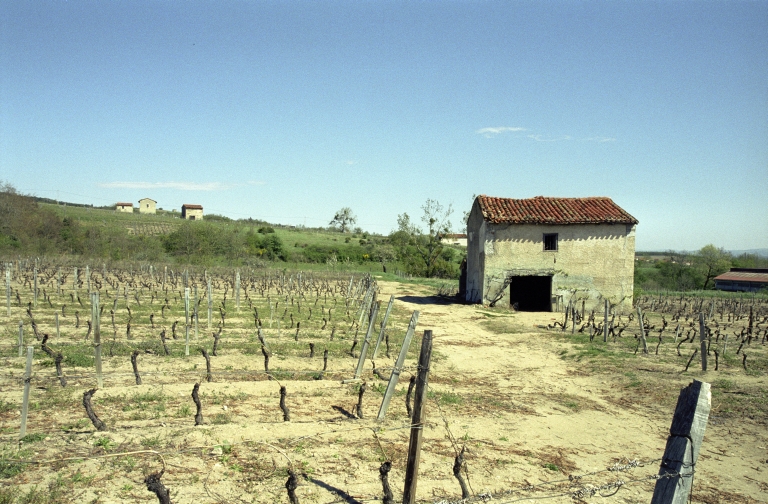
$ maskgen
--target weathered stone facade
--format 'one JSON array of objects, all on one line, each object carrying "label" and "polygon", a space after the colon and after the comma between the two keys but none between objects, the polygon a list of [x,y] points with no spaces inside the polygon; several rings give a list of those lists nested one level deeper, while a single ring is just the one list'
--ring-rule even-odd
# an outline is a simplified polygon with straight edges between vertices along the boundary
[{"label": "weathered stone facade", "polygon": [[133,211],[133,204],[131,203],[123,202],[119,202],[115,205],[117,213],[118,212],[125,213],[132,213]]},{"label": "weathered stone facade", "polygon": [[[584,218],[571,214],[549,218],[523,213],[524,218],[498,216],[489,217],[483,206],[485,195],[475,200],[468,222],[468,243],[466,301],[482,303],[524,304],[530,309],[538,311],[551,311],[556,303],[561,306],[571,301],[581,304],[583,299],[586,308],[601,307],[605,298],[620,311],[628,312],[632,307],[636,219],[615,206],[628,217],[608,218],[604,220],[625,220],[626,222],[599,222],[599,216]],[[510,200],[515,202],[553,201],[570,203],[567,198],[543,198],[539,201],[527,200]],[[497,222],[500,220],[522,220],[531,223]],[[527,297],[530,293],[538,298],[534,303]],[[549,222],[536,224],[536,219]],[[579,219],[588,223],[578,223]]]}]

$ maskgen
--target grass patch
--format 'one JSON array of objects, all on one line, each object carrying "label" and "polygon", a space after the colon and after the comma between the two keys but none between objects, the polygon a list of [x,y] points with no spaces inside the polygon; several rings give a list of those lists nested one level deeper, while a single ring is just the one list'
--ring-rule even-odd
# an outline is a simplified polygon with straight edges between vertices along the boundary
[{"label": "grass patch", "polygon": [[45,439],[47,435],[43,433],[35,433],[31,434],[28,434],[23,437],[20,441],[23,443],[32,443],[41,441]]},{"label": "grass patch", "polygon": [[427,395],[428,399],[432,400],[436,400],[441,406],[446,405],[459,405],[463,403],[464,399],[458,394],[450,392],[442,392],[429,390]]}]

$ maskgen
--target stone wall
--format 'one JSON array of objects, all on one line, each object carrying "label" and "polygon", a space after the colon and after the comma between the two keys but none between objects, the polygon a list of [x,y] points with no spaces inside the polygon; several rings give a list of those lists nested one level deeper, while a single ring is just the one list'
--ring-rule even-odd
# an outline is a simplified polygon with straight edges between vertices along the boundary
[{"label": "stone wall", "polygon": [[[571,300],[580,303],[583,298],[587,308],[600,307],[606,297],[620,311],[629,312],[632,308],[635,242],[635,226],[622,224],[546,225],[524,225],[492,224],[485,222],[480,213],[473,210],[468,227],[467,301],[487,303],[500,296],[498,304],[508,303],[508,288],[504,281],[510,276],[552,276],[552,296],[559,296],[565,305]],[[557,251],[544,250],[544,234],[558,233]]]}]

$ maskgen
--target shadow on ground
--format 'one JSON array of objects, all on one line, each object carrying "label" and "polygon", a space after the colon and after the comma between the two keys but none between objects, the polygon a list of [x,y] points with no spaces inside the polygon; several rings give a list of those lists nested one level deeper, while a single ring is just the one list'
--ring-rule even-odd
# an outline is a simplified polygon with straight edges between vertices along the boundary
[{"label": "shadow on ground", "polygon": [[332,486],[318,479],[312,478],[308,478],[308,482],[309,481],[332,493],[337,496],[340,500],[345,502],[349,504],[363,504],[347,493],[342,490]]},{"label": "shadow on ground", "polygon": [[419,296],[407,295],[405,296],[401,296],[395,299],[408,303],[423,305],[441,305],[464,304],[457,298],[453,297],[431,296]]}]

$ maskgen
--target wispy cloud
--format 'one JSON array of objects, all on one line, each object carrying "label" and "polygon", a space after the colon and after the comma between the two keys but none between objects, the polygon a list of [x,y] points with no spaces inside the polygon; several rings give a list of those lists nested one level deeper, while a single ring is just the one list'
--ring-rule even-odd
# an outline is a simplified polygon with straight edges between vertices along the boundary
[{"label": "wispy cloud", "polygon": [[547,136],[537,134],[535,135],[527,135],[527,137],[534,140],[538,142],[554,142],[558,141],[571,140],[572,138],[571,136],[567,135],[556,137],[545,137]]},{"label": "wispy cloud", "polygon": [[503,133],[510,132],[519,132],[526,131],[526,128],[520,127],[485,127],[487,128],[482,128],[476,131],[477,134],[481,134],[487,138],[491,138]]},{"label": "wispy cloud", "polygon": [[615,142],[617,138],[609,137],[591,137],[583,139],[583,141],[591,141],[600,143],[609,142]]},{"label": "wispy cloud", "polygon": [[207,182],[203,183],[189,182],[146,182],[144,181],[130,182],[121,181],[100,183],[98,187],[117,189],[145,189],[149,190],[158,189],[170,189],[184,191],[223,191],[235,188],[244,185],[265,185],[262,181],[251,180],[243,184],[229,184],[218,182]]}]

